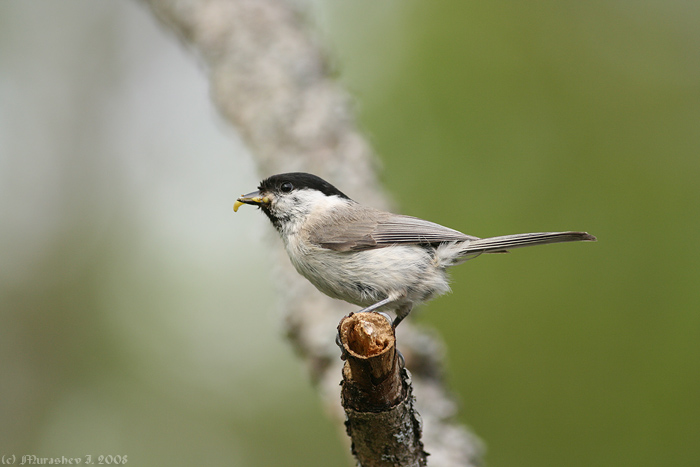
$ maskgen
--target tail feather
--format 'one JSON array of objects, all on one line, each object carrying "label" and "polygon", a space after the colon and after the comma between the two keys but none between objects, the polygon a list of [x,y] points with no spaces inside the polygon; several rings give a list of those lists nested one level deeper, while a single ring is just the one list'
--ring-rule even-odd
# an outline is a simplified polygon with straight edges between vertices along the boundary
[{"label": "tail feather", "polygon": [[483,253],[494,253],[505,252],[510,249],[536,245],[555,243],[582,241],[596,241],[596,237],[585,232],[580,232],[571,231],[567,232],[547,232],[519,234],[485,238],[470,241],[463,250],[463,255],[471,255]]}]

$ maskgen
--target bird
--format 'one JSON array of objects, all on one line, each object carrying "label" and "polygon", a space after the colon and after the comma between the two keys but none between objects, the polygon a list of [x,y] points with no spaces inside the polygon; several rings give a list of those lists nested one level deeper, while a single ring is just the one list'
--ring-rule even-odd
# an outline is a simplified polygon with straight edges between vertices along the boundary
[{"label": "bird", "polygon": [[303,171],[273,175],[261,181],[257,190],[239,197],[234,204],[234,213],[243,204],[257,206],[267,216],[279,234],[290,259],[297,272],[311,282],[320,292],[363,308],[359,312],[378,310],[394,312],[393,329],[409,315],[413,307],[450,291],[447,269],[485,253],[503,253],[515,248],[545,244],[597,240],[595,236],[583,231],[540,232],[480,238],[419,218],[387,212],[360,204],[320,177]]}]

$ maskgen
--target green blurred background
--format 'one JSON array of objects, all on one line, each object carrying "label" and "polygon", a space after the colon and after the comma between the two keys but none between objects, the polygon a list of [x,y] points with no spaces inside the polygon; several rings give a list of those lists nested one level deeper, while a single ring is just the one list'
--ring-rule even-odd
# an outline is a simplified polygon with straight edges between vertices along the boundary
[{"label": "green blurred background", "polygon": [[[438,330],[447,343],[449,384],[461,402],[460,419],[485,440],[489,466],[700,466],[700,250],[695,241],[700,229],[700,5],[696,2],[509,2],[313,1],[310,5],[319,40],[327,46],[340,80],[354,96],[360,123],[382,160],[382,178],[401,210],[480,236],[547,230],[581,229],[598,235],[599,243],[543,247],[477,259],[453,271],[453,293],[414,313],[418,321]],[[346,447],[324,414],[304,369],[282,337],[275,300],[250,277],[265,277],[272,267],[264,249],[270,231],[263,216],[232,214],[234,197],[257,184],[253,158],[209,103],[205,74],[198,62],[136,2],[24,1],[0,2],[0,454],[53,456],[127,455],[131,465],[347,466]],[[259,310],[256,320],[237,312]]]}]

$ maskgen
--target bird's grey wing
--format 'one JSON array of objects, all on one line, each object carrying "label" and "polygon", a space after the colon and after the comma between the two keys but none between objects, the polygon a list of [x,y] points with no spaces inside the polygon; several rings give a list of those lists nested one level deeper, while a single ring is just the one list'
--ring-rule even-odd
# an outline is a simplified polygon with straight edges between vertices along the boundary
[{"label": "bird's grey wing", "polygon": [[377,248],[377,243],[371,235],[378,223],[376,212],[369,211],[367,216],[353,209],[349,209],[342,214],[336,213],[326,216],[319,220],[314,220],[308,223],[307,230],[308,239],[312,243],[327,249],[344,252]]},{"label": "bird's grey wing", "polygon": [[395,244],[433,244],[477,239],[478,237],[470,236],[444,226],[428,221],[413,217],[393,214],[386,217],[379,222],[371,235],[380,247]]},{"label": "bird's grey wing", "polygon": [[337,251],[357,251],[383,247],[399,244],[432,244],[456,241],[463,241],[478,238],[467,235],[432,222],[413,217],[393,214],[369,209],[362,210],[326,218],[324,222],[314,224],[309,234],[309,240],[321,247]]}]

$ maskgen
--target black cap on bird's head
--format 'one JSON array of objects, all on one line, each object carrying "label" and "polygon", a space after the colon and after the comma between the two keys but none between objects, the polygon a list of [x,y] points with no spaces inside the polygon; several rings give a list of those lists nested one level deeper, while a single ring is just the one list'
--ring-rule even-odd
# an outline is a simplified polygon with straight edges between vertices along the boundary
[{"label": "black cap on bird's head", "polygon": [[234,211],[237,211],[240,206],[244,204],[256,205],[264,209],[269,207],[274,196],[279,196],[297,190],[309,189],[318,191],[328,196],[336,196],[346,199],[351,199],[335,187],[321,178],[312,174],[301,172],[293,172],[291,173],[279,174],[271,176],[259,183],[258,190],[239,197],[234,205]]},{"label": "black cap on bird's head", "polygon": [[291,173],[280,174],[271,176],[261,182],[259,186],[259,190],[289,192],[295,189],[310,189],[319,191],[328,196],[340,196],[338,197],[349,199],[345,194],[329,183],[316,175],[302,172],[295,172]]}]

